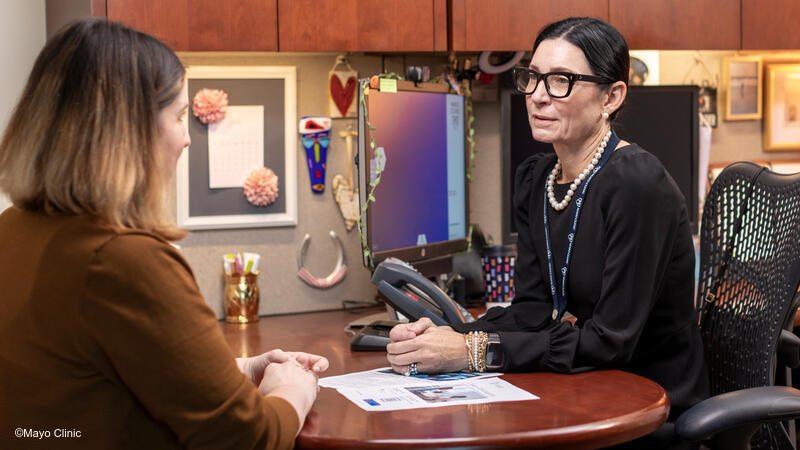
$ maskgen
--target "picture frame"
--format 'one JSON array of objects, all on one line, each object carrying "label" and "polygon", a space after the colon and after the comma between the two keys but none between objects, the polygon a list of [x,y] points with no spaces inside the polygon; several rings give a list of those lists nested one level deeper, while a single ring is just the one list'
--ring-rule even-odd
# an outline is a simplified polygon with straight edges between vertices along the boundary
[{"label": "picture frame", "polygon": [[765,75],[766,81],[764,120],[763,146],[765,151],[781,151],[800,150],[800,63],[775,63],[766,65]]},{"label": "picture frame", "polygon": [[724,90],[724,117],[725,121],[754,120],[762,119],[762,59],[758,56],[736,56],[724,58],[722,66]]},{"label": "picture frame", "polygon": [[[176,214],[178,226],[192,230],[290,226],[297,225],[297,157],[296,70],[294,66],[190,66],[186,70],[189,101],[186,126],[192,142],[188,151],[184,151],[179,159],[176,172]],[[248,141],[250,156],[263,140],[263,166],[270,168],[278,176],[278,196],[273,203],[265,206],[256,206],[248,202],[242,186],[212,187],[211,180],[219,173],[220,165],[211,166],[212,155],[218,155],[218,140],[215,136],[214,148],[208,139],[212,132],[210,126],[201,122],[193,113],[193,100],[197,92],[203,88],[223,90],[228,96],[228,114],[237,107],[257,109],[249,111],[259,112],[250,123],[255,123],[263,136],[244,136],[255,140]]]}]

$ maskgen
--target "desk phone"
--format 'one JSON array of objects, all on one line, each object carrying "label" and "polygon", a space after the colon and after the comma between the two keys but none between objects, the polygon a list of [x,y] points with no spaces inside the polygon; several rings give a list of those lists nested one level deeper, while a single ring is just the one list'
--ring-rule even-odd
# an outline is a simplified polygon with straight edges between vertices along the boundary
[{"label": "desk phone", "polygon": [[[427,316],[435,325],[442,326],[457,323],[471,322],[475,320],[467,310],[453,300],[431,281],[423,276],[409,264],[396,258],[389,258],[378,264],[371,279],[388,304],[411,321],[415,321]],[[362,328],[351,341],[351,350],[384,350],[389,341],[389,329],[399,322],[387,321],[378,321]]]}]

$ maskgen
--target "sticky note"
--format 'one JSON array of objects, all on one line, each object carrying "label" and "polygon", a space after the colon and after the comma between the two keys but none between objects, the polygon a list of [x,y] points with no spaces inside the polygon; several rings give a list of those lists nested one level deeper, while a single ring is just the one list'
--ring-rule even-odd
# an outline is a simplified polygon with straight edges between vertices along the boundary
[{"label": "sticky note", "polygon": [[381,78],[379,88],[380,92],[391,93],[397,93],[397,80],[393,79]]}]

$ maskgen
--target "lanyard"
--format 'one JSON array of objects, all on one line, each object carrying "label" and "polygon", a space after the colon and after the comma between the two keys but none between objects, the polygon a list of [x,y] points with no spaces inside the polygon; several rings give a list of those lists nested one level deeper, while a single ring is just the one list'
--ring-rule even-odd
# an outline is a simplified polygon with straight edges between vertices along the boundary
[{"label": "lanyard", "polygon": [[544,226],[547,258],[548,262],[550,287],[554,305],[552,320],[557,320],[561,318],[566,310],[567,300],[566,290],[569,267],[573,248],[577,233],[577,229],[585,195],[591,181],[608,160],[619,142],[619,139],[613,132],[602,156],[592,171],[582,182],[574,199],[575,205],[571,219],[569,233],[567,237],[567,247],[560,271],[560,284],[561,288],[559,293],[556,284],[555,271],[549,227],[548,213],[547,178],[545,176],[544,204]]}]

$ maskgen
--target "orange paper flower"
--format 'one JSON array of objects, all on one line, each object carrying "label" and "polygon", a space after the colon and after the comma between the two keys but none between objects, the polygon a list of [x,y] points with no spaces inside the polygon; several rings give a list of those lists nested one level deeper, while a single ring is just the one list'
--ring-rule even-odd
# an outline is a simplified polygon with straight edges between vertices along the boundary
[{"label": "orange paper flower", "polygon": [[244,183],[244,194],[250,203],[257,206],[265,206],[271,204],[277,199],[279,191],[278,186],[278,177],[270,168],[263,167],[254,170],[249,173]]},{"label": "orange paper flower", "polygon": [[222,120],[225,116],[229,102],[227,93],[221,90],[203,88],[197,92],[193,100],[192,110],[194,115],[204,124],[214,123]]}]

